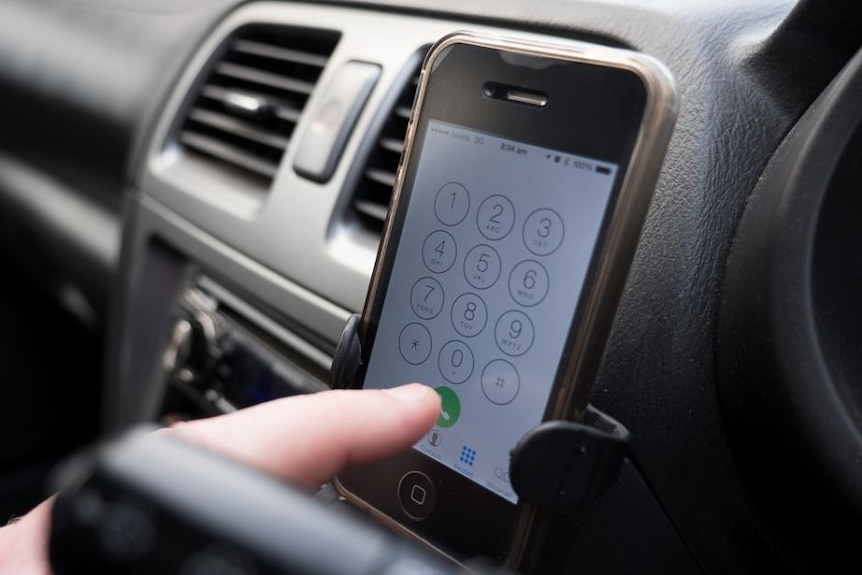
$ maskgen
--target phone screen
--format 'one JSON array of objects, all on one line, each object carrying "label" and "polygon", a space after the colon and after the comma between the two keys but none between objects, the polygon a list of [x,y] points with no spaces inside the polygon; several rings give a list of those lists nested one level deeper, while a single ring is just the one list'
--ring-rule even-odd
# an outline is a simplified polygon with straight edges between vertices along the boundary
[{"label": "phone screen", "polygon": [[508,478],[509,453],[521,437],[543,419],[618,171],[616,164],[532,145],[434,119],[428,122],[403,227],[410,232],[402,234],[385,294],[364,382],[365,388],[386,388],[417,381],[436,388],[443,405],[435,428],[413,448],[514,504],[517,500]]}]

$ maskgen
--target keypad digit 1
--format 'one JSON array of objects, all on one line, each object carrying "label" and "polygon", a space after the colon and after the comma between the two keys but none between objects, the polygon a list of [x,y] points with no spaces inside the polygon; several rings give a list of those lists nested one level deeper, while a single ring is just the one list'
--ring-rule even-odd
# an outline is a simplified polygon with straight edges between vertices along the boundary
[{"label": "keypad digit 1", "polygon": [[438,191],[435,200],[435,213],[439,221],[447,226],[455,226],[464,220],[469,212],[470,202],[469,194],[466,188],[461,184],[457,182],[450,182],[441,187]]}]

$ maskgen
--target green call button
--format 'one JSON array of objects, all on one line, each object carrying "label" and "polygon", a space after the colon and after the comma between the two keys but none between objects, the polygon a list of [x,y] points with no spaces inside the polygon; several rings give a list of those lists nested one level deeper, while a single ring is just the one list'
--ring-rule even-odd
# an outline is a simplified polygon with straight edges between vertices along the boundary
[{"label": "green call button", "polygon": [[441,396],[441,411],[436,425],[441,428],[446,428],[450,427],[456,423],[460,416],[461,407],[459,397],[451,388],[444,386],[439,386],[434,389]]}]

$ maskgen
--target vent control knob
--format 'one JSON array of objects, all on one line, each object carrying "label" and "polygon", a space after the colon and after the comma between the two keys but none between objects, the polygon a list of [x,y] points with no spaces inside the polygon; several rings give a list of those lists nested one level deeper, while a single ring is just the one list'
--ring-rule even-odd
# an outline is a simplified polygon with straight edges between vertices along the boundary
[{"label": "vent control knob", "polygon": [[185,383],[191,383],[201,379],[205,379],[205,375],[214,367],[222,355],[219,343],[219,331],[218,321],[210,313],[198,310],[188,316],[179,318],[174,324],[170,334],[169,341],[162,358],[162,367],[165,372]]}]

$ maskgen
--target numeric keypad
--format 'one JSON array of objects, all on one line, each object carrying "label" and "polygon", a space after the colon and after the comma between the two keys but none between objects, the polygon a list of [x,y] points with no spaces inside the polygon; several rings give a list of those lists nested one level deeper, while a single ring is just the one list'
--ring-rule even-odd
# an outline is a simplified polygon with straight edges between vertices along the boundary
[{"label": "numeric keypad", "polygon": [[[406,324],[399,338],[399,351],[406,362],[416,365],[425,364],[433,350],[438,374],[450,384],[461,385],[474,380],[490,403],[502,406],[514,401],[520,390],[520,377],[517,366],[533,347],[537,334],[529,311],[546,298],[550,288],[550,276],[542,261],[560,247],[565,236],[564,220],[553,210],[540,206],[520,221],[512,201],[504,195],[493,193],[480,202],[471,216],[471,197],[465,186],[457,182],[449,182],[438,189],[434,201],[434,210],[437,221],[445,227],[430,232],[423,242],[421,255],[424,265],[432,274],[418,279],[412,285],[409,300],[413,314],[423,322]],[[475,245],[464,253],[459,250],[459,241],[465,248],[481,234],[488,242]],[[449,314],[447,324],[439,317],[445,306]],[[521,231],[521,237],[509,236],[516,225]],[[448,340],[441,348],[433,344],[433,339]],[[505,271],[506,284],[497,287],[498,280]],[[464,293],[464,282],[477,291]],[[480,373],[474,364],[478,359],[484,365]],[[448,298],[446,292],[460,293],[454,300]],[[530,259],[516,260],[528,253],[534,254]],[[512,301],[522,309],[509,309]],[[464,273],[460,279],[456,273],[459,268]],[[450,338],[456,334],[465,340]]]}]

